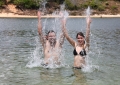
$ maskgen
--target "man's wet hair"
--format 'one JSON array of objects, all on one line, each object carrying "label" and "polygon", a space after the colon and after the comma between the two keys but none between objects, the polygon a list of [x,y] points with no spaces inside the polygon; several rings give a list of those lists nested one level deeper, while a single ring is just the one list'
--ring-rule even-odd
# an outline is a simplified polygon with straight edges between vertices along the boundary
[{"label": "man's wet hair", "polygon": [[49,30],[47,33],[47,35],[50,33],[54,32],[56,34],[54,30]]}]

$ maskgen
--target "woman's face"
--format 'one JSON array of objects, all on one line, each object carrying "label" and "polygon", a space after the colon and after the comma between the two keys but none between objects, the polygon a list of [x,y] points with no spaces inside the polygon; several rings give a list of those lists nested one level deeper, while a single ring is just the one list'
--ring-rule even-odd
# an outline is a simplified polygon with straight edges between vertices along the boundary
[{"label": "woman's face", "polygon": [[77,40],[80,45],[84,45],[84,37],[79,35],[77,36]]}]

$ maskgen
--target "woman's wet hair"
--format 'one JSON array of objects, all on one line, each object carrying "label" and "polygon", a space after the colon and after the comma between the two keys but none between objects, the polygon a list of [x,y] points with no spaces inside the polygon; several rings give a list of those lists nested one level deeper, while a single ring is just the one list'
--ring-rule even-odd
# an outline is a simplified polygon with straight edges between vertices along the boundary
[{"label": "woman's wet hair", "polygon": [[84,34],[82,32],[78,32],[76,36],[77,39],[78,36],[79,35],[85,38]]}]

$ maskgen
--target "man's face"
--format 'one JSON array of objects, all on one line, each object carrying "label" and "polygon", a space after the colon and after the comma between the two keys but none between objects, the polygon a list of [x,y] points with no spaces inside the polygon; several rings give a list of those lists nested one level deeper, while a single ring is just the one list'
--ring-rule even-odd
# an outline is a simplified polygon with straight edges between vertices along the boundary
[{"label": "man's face", "polygon": [[48,35],[48,39],[51,44],[54,44],[56,41],[56,36],[54,32],[50,32]]}]

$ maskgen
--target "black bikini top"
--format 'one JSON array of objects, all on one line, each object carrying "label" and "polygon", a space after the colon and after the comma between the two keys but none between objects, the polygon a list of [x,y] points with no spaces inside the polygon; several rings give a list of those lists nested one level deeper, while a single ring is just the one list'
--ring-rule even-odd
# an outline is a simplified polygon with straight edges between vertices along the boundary
[{"label": "black bikini top", "polygon": [[77,49],[74,49],[73,54],[75,55],[86,56],[86,52],[84,48],[83,50],[79,52],[79,55],[76,50]]}]

